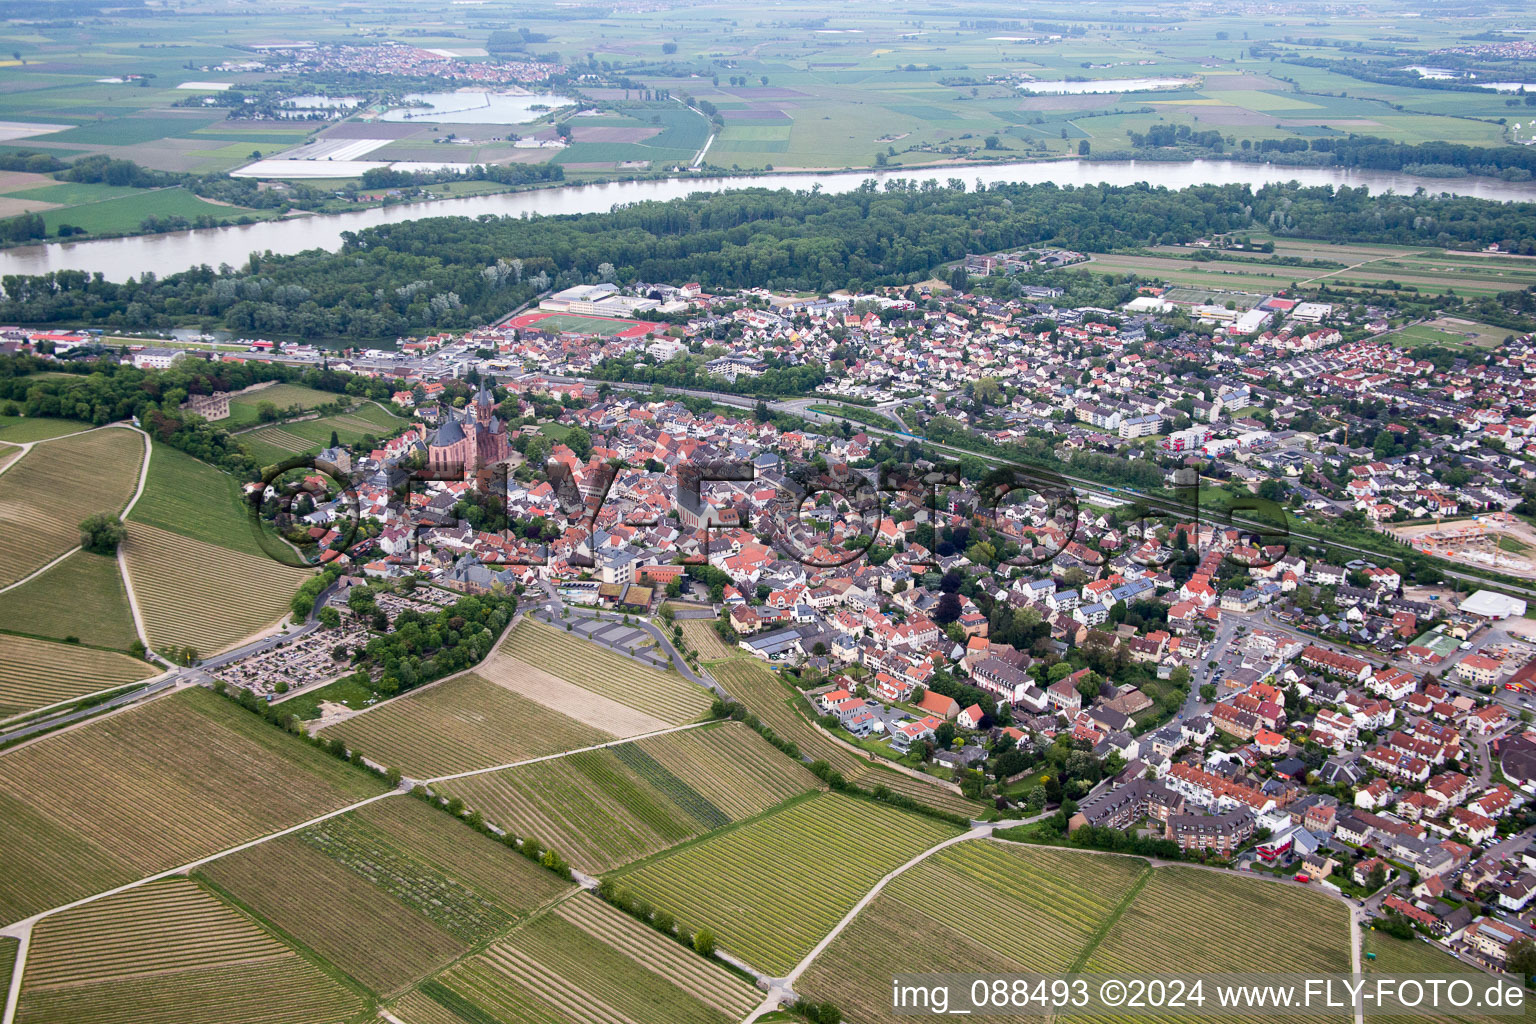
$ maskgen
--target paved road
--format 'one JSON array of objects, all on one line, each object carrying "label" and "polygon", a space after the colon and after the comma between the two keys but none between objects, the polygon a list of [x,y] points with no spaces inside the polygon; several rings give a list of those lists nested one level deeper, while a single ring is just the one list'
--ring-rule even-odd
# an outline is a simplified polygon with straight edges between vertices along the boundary
[{"label": "paved road", "polygon": [[[658,642],[658,649],[667,654],[675,670],[686,679],[695,684],[709,689],[721,697],[729,700],[729,694],[713,679],[695,672],[673,645],[669,636],[659,627],[644,619],[630,615],[628,625],[645,631]],[[567,607],[554,587],[546,579],[540,578],[539,584],[545,596],[531,613],[553,625],[562,625],[561,614]],[[624,616],[583,606],[568,606],[575,618],[623,623]],[[600,638],[588,636],[587,639],[638,661],[643,661],[625,648],[607,643]]]},{"label": "paved road", "polygon": [[[320,628],[318,621],[312,618],[301,626],[291,627],[287,633],[277,633],[202,660],[193,668],[173,668],[163,675],[149,680],[135,689],[88,708],[66,711],[17,726],[0,733],[0,745],[11,743],[156,696],[178,685],[203,684],[211,682],[208,671],[252,655],[264,652],[302,637]],[[329,588],[322,597],[330,593]]]}]

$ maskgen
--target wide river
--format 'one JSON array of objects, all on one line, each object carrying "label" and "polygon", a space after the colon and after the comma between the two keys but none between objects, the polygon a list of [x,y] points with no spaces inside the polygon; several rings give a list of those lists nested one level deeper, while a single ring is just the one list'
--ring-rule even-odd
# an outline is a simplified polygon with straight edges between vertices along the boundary
[{"label": "wide river", "polygon": [[1302,168],[1228,161],[1148,162],[1098,162],[1067,160],[930,168],[911,171],[864,171],[674,179],[581,185],[390,206],[336,214],[146,236],[70,243],[64,242],[0,250],[0,274],[38,274],[58,270],[98,272],[115,281],[150,271],[162,277],[200,265],[242,265],[252,251],[291,254],[311,249],[338,249],[344,232],[429,217],[446,216],[587,214],[606,212],[618,204],[677,199],[694,193],[758,187],[807,190],[818,184],[826,193],[849,192],[871,177],[878,181],[962,178],[970,187],[975,181],[996,182],[1127,185],[1140,182],[1175,189],[1205,184],[1246,184],[1254,187],[1293,180],[1306,185],[1363,186],[1374,192],[1412,193],[1420,188],[1499,201],[1536,201],[1536,182],[1513,183],[1483,178],[1429,179],[1392,173],[1331,168]]}]

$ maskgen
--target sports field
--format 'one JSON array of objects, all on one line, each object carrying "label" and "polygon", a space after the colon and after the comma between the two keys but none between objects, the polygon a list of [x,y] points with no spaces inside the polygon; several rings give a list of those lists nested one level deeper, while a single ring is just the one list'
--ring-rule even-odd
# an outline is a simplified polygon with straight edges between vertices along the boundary
[{"label": "sports field", "polygon": [[322,730],[326,738],[338,738],[373,761],[395,767],[413,778],[426,778],[521,761],[533,757],[588,746],[612,739],[612,735],[567,717],[471,671],[398,697]]},{"label": "sports field", "polygon": [[288,613],[293,594],[314,571],[286,565],[269,557],[232,550],[138,522],[129,523],[128,538],[121,549],[127,561],[132,586],[142,612],[151,647],[157,650],[190,646],[202,656],[221,651],[274,624]]},{"label": "sports field", "polygon": [[0,770],[9,781],[0,799],[0,846],[11,869],[0,874],[0,921],[10,921],[237,844],[383,791],[384,785],[204,689],[193,687],[0,755]]},{"label": "sports field", "polygon": [[1511,332],[1491,326],[1457,318],[1440,317],[1422,324],[1414,324],[1393,333],[1387,337],[1396,346],[1411,349],[1425,346],[1458,347],[1489,349],[1497,347]]},{"label": "sports field", "polygon": [[711,706],[710,692],[673,672],[660,672],[565,630],[525,617],[497,650],[578,686],[670,724],[680,724],[700,718]]},{"label": "sports field", "polygon": [[828,793],[790,805],[772,814],[718,834],[618,876],[617,884],[689,924],[713,928],[723,949],[773,976],[789,971],[881,877],[922,850],[959,833],[957,829],[869,801]]},{"label": "sports field", "polygon": [[571,888],[557,877],[493,839],[474,832],[418,800],[403,797],[380,802],[220,860],[202,869],[201,875],[263,919],[370,990],[382,994],[398,992],[477,945],[511,928],[518,919]]},{"label": "sports field", "polygon": [[537,837],[581,870],[591,873],[606,871],[764,811],[819,786],[819,780],[740,723],[724,723],[450,782],[441,788],[511,833]]},{"label": "sports field", "polygon": [[25,968],[17,1020],[23,1024],[93,1024],[128,1021],[162,1024],[341,1024],[363,1009],[359,997],[243,914],[184,877],[155,882],[46,919],[35,928]]},{"label": "sports field", "polygon": [[0,586],[27,576],[79,544],[79,522],[95,513],[119,514],[135,490],[146,445],[142,434],[121,428],[104,428],[38,444],[0,475]]},{"label": "sports field", "polygon": [[502,325],[520,328],[533,327],[550,333],[569,333],[603,337],[615,336],[625,338],[642,337],[658,326],[648,322],[544,311],[535,311],[510,318]]},{"label": "sports field", "polygon": [[0,594],[0,630],[61,641],[69,639],[91,646],[126,651],[137,637],[124,585],[115,559],[82,550],[75,552],[43,574]]},{"label": "sports field", "polygon": [[156,675],[161,671],[155,666],[119,653],[7,634],[0,634],[0,719],[89,694],[107,690]]}]

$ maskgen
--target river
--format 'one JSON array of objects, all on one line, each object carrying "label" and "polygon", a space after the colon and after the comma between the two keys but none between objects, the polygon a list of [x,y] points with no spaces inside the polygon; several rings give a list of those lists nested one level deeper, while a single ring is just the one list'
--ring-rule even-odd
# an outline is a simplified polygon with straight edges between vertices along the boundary
[{"label": "river", "polygon": [[252,251],[291,254],[314,248],[338,249],[344,232],[435,216],[602,214],[617,204],[680,198],[701,191],[715,192],[752,187],[809,189],[816,185],[831,193],[851,191],[871,177],[879,181],[961,178],[969,185],[986,182],[1128,185],[1143,182],[1176,190],[1202,184],[1246,184],[1253,187],[1294,180],[1306,185],[1363,186],[1374,192],[1412,193],[1420,188],[1499,201],[1536,201],[1536,181],[1517,183],[1485,178],[1429,179],[1393,173],[1332,168],[1306,168],[1217,160],[1177,162],[1093,162],[1074,159],[902,170],[834,172],[810,174],[772,173],[750,176],[672,179],[580,185],[380,207],[338,214],[297,217],[245,225],[95,241],[53,243],[0,250],[0,274],[37,274],[59,270],[80,270],[120,281],[147,271],[163,276],[201,265],[243,265]]}]

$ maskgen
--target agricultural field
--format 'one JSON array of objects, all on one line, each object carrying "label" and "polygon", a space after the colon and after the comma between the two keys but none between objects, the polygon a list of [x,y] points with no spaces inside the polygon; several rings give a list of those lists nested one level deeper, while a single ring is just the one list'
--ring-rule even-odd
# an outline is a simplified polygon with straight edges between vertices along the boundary
[{"label": "agricultural field", "polygon": [[395,767],[412,778],[426,778],[491,767],[604,742],[615,737],[553,711],[471,671],[402,695],[324,729],[321,736],[340,739],[375,762]]},{"label": "agricultural field", "polygon": [[400,798],[382,801],[211,863],[200,872],[214,886],[376,994],[397,993],[470,949],[508,930],[522,916],[570,889],[555,876],[492,839],[474,832],[419,800]]},{"label": "agricultural field", "polygon": [[540,839],[585,873],[603,872],[760,813],[820,785],[814,776],[739,723],[723,723],[458,780],[441,787],[507,831]]},{"label": "agricultural field", "polygon": [[115,559],[82,550],[73,553],[45,573],[0,594],[0,628],[7,632],[55,640],[64,640],[126,652],[137,637],[122,578]]},{"label": "agricultural field", "polygon": [[619,654],[552,626],[525,617],[497,650],[576,685],[671,724],[680,724],[697,719],[708,711],[712,700],[709,692],[672,672],[661,672],[641,665]]},{"label": "agricultural field", "polygon": [[475,670],[481,677],[554,711],[614,737],[624,738],[667,729],[669,723],[583,688],[503,653],[495,652]]},{"label": "agricultural field", "polygon": [[296,455],[317,452],[328,446],[333,432],[343,444],[357,444],[367,437],[382,438],[392,436],[404,428],[409,422],[372,403],[366,403],[346,413],[264,427],[241,433],[238,438],[249,454],[259,462],[270,465]]},{"label": "agricultural field", "polygon": [[402,1000],[392,1012],[408,1024],[438,1024],[451,1021],[527,1021],[542,1024],[582,1024],[597,1021],[627,1021],[636,1024],[725,1024],[743,1018],[760,1000],[760,993],[746,982],[583,892],[577,894],[470,960],[461,963]]},{"label": "agricultural field", "polygon": [[[1340,901],[1296,886],[1262,882],[1231,873],[1178,866],[1158,868],[1084,961],[1086,970],[1124,974],[1154,973],[1175,962],[1187,971],[1349,972],[1351,962],[1348,910]],[[1255,941],[1254,922],[1263,922],[1263,942]],[[1191,928],[1174,926],[1185,921]]]},{"label": "agricultural field", "polygon": [[35,927],[25,968],[17,1019],[20,1024],[77,1024],[130,1020],[147,1024],[311,1024],[348,1021],[362,1010],[360,998],[265,930],[191,881],[176,877],[145,885],[45,919]]},{"label": "agricultural field", "polygon": [[824,760],[850,782],[868,790],[880,785],[946,813],[975,816],[981,813],[981,807],[950,789],[883,767],[839,744],[796,710],[794,696],[776,676],[754,659],[741,658],[712,666],[711,673],[730,695],[760,717],[778,736],[796,743],[801,753],[814,760]]},{"label": "agricultural field", "polygon": [[743,654],[739,649],[735,650],[725,644],[713,627],[713,620],[680,620],[684,638],[689,645],[697,650],[700,660],[707,663],[730,659]]},{"label": "agricultural field", "polygon": [[180,217],[192,222],[203,217],[232,222],[244,217],[259,220],[273,216],[273,211],[253,209],[212,203],[181,187],[149,189],[134,189],[132,194],[43,211],[43,220],[49,234],[56,235],[61,225],[69,225],[90,234],[126,234],[139,232],[143,221],[151,217],[163,219]]},{"label": "agricultural field", "polygon": [[771,975],[787,973],[880,878],[921,851],[959,833],[956,828],[868,801],[828,792],[790,805],[769,815],[648,862],[616,879],[619,886],[694,927],[713,928],[723,949]]},{"label": "agricultural field", "polygon": [[[1320,242],[1276,239],[1274,257],[1292,256],[1307,260],[1322,260],[1339,265],[1325,268],[1270,263],[1270,255],[1258,253],[1229,253],[1227,259],[1199,262],[1186,258],[1199,250],[1181,246],[1161,246],[1153,253],[1093,253],[1091,262],[1064,269],[1065,273],[1108,270],[1132,273],[1178,286],[1224,290],[1243,290],[1264,294],[1295,287],[1305,291],[1309,286],[1393,290],[1394,286],[1415,288],[1422,292],[1438,293],[1451,289],[1461,295],[1491,295],[1536,284],[1536,260],[1507,257],[1500,262],[1475,254],[1433,249],[1378,245],[1339,245]],[[1460,330],[1477,332],[1477,325],[1467,325]],[[1509,332],[1500,330],[1494,337],[1499,341]],[[1464,336],[1453,343],[1468,344]]]},{"label": "agricultural field", "polygon": [[[1145,861],[982,841],[960,843],[934,855],[892,881],[807,970],[796,989],[811,997],[833,1001],[853,1020],[874,1021],[901,1020],[890,1013],[889,977],[903,972],[1067,972],[1091,947],[1106,922],[1139,888],[1152,871]],[[920,943],[899,941],[902,936],[923,937]]]},{"label": "agricultural field", "polygon": [[121,549],[127,561],[129,579],[143,616],[151,647],[157,650],[189,646],[204,656],[235,646],[244,639],[271,626],[288,614],[291,598],[300,585],[313,574],[311,569],[288,566],[269,557],[221,547],[139,522],[128,523],[128,537]]},{"label": "agricultural field", "polygon": [[157,666],[118,653],[0,633],[0,719],[120,686],[159,674]]},{"label": "agricultural field", "polygon": [[0,768],[9,782],[0,799],[0,845],[12,870],[0,874],[0,921],[10,921],[197,858],[384,791],[383,783],[325,754],[207,690],[193,687],[1,754]]},{"label": "agricultural field", "polygon": [[[1481,973],[1478,968],[1452,956],[1441,947],[1417,939],[1404,941],[1373,930],[1364,932],[1364,952],[1376,954],[1374,960],[1362,959],[1362,967],[1367,975],[1375,973],[1414,976]],[[1455,1024],[1490,1024],[1511,1018],[1477,1013],[1458,1013],[1429,1015],[1375,1016],[1385,1024],[1407,1024],[1411,1021],[1451,1022]]]},{"label": "agricultural field", "polygon": [[0,586],[20,580],[79,544],[79,522],[95,513],[119,514],[135,491],[146,444],[142,435],[122,428],[104,428],[37,445],[0,475]]},{"label": "agricultural field", "polygon": [[37,418],[10,416],[0,416],[0,441],[18,444],[45,440],[90,429],[89,425],[80,421],[42,417]]},{"label": "agricultural field", "polygon": [[332,392],[322,391],[299,385],[280,382],[272,385],[243,392],[230,397],[230,416],[220,424],[232,430],[258,423],[261,406],[270,403],[281,414],[285,414],[294,407],[307,410],[341,401],[351,401],[347,396]]},{"label": "agricultural field", "polygon": [[248,505],[244,502],[239,482],[231,475],[167,445],[155,444],[144,491],[130,514],[129,520],[254,556],[264,552],[253,535]]}]

